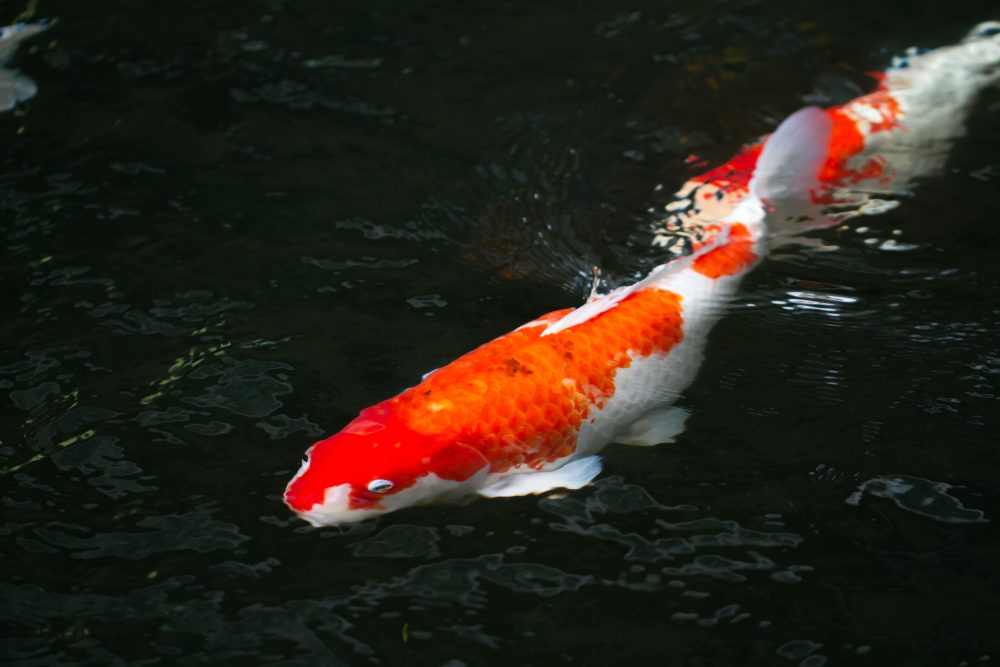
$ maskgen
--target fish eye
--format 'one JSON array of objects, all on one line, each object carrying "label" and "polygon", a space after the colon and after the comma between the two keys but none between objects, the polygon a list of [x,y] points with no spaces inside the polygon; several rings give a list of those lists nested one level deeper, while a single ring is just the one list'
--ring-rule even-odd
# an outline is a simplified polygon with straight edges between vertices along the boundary
[{"label": "fish eye", "polygon": [[370,492],[377,493],[385,493],[393,488],[393,484],[391,481],[382,479],[376,479],[368,483],[367,488]]}]

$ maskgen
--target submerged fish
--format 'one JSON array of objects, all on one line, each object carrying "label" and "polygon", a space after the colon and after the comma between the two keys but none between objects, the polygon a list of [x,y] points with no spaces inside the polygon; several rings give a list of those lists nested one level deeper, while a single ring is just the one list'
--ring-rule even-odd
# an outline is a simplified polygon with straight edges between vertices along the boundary
[{"label": "submerged fish", "polygon": [[[913,48],[895,59],[886,71],[872,74],[878,81],[877,90],[825,111],[833,125],[827,158],[818,176],[822,186],[814,191],[811,204],[826,208],[827,214],[813,221],[812,228],[833,224],[853,215],[880,213],[893,207],[895,203],[882,200],[877,196],[904,192],[919,179],[941,172],[954,140],[965,134],[967,116],[982,90],[1000,84],[1000,22],[990,21],[975,26],[961,43],[932,50]],[[677,241],[699,236],[702,229],[723,217],[748,194],[749,184],[768,136],[744,147],[736,156],[724,164],[687,181],[667,206],[668,215],[653,226],[654,244],[669,248],[683,246]]]},{"label": "submerged fish", "polygon": [[7,111],[14,108],[17,103],[30,99],[37,93],[37,86],[32,79],[14,70],[7,69],[5,65],[14,54],[20,42],[51,27],[54,22],[42,20],[36,23],[21,23],[0,27],[0,112]]},{"label": "submerged fish", "polygon": [[[409,506],[477,496],[511,496],[584,486],[601,471],[599,452],[610,443],[650,445],[672,441],[682,430],[686,413],[671,405],[696,375],[707,334],[744,275],[766,254],[770,222],[803,205],[842,202],[846,192],[871,184],[884,188],[926,174],[940,166],[947,144],[962,132],[962,120],[977,91],[1000,78],[1000,23],[980,25],[961,45],[909,56],[885,74],[878,91],[831,110],[809,107],[793,114],[774,133],[741,152],[732,161],[689,183],[681,193],[691,207],[672,212],[691,234],[691,253],[659,266],[640,282],[593,298],[580,308],[552,311],[428,374],[418,385],[365,410],[338,433],[313,445],[285,492],[285,503],[313,525],[335,525],[367,519]],[[698,202],[711,200],[715,212]]]}]

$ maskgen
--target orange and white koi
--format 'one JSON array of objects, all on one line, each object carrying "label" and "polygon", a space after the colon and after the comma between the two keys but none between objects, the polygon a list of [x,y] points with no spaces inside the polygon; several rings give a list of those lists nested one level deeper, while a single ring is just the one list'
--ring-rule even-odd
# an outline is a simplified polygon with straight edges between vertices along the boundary
[{"label": "orange and white koi", "polygon": [[[903,192],[917,180],[940,172],[954,140],[966,133],[965,121],[981,90],[1000,84],[1000,22],[990,21],[975,26],[960,44],[931,50],[912,48],[894,59],[888,70],[872,74],[879,84],[876,90],[842,105],[824,110],[833,124],[827,158],[818,176],[821,186],[810,195],[815,207],[832,207],[835,211],[814,222],[813,227],[831,225],[853,215],[880,213],[895,207],[898,202],[881,199],[876,195]],[[654,245],[681,250],[687,241],[700,236],[705,227],[727,215],[730,210],[747,196],[749,184],[768,136],[744,147],[732,160],[686,182],[666,207],[668,215],[653,225]]]},{"label": "orange and white koi", "polygon": [[[478,496],[511,496],[584,486],[601,471],[599,452],[611,442],[646,446],[671,441],[682,431],[686,413],[671,405],[694,378],[702,359],[706,336],[745,274],[766,255],[770,222],[781,207],[805,201],[819,204],[838,201],[842,190],[873,184],[882,188],[932,172],[941,163],[947,144],[962,132],[962,120],[977,91],[1000,79],[1000,23],[980,25],[962,44],[921,54],[912,52],[886,72],[877,91],[833,109],[806,108],[792,115],[772,134],[744,150],[730,162],[689,183],[680,195],[690,200],[690,209],[671,213],[686,225],[697,227],[690,254],[661,265],[636,284],[596,296],[580,307],[548,313],[474,350],[426,376],[418,385],[363,411],[340,432],[313,445],[285,492],[285,502],[313,525],[336,525],[370,518],[409,506]],[[699,203],[704,198],[715,206],[714,213]]]}]

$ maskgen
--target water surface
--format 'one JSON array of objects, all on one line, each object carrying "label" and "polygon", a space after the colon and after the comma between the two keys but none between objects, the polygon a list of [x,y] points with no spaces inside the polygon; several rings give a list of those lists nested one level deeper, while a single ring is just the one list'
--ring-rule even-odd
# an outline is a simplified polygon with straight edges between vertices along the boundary
[{"label": "water surface", "polygon": [[[22,48],[13,64],[38,82],[38,96],[0,119],[0,231],[3,249],[0,372],[0,499],[3,503],[0,653],[5,664],[601,665],[636,660],[685,665],[972,664],[997,659],[999,541],[1000,245],[995,216],[1000,186],[1000,95],[983,98],[944,175],[925,181],[893,211],[813,235],[829,251],[790,248],[759,266],[711,338],[702,374],[681,401],[694,414],[678,444],[653,448],[610,447],[600,480],[580,492],[412,510],[342,530],[309,528],[289,514],[279,497],[309,443],[454,357],[548,310],[582,302],[596,264],[610,283],[629,281],[656,261],[646,230],[671,191],[696,171],[689,155],[717,163],[806,103],[840,103],[872,85],[865,75],[908,45],[955,42],[974,22],[998,17],[992,3],[842,3],[831,9],[805,2],[463,3],[247,1],[239,2],[38,2],[35,17],[59,18],[58,25]],[[6,2],[1,23],[25,8]]]}]

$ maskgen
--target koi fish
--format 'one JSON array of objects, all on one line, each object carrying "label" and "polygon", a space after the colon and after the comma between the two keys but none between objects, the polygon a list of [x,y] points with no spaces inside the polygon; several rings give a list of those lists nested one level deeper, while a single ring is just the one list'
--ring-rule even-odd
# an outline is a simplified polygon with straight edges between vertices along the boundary
[{"label": "koi fish", "polygon": [[[686,412],[672,404],[695,377],[703,356],[707,334],[743,278],[767,253],[770,223],[802,203],[821,204],[843,200],[842,190],[873,184],[885,187],[929,173],[941,163],[947,144],[962,132],[962,120],[977,92],[1000,78],[1000,23],[980,24],[962,44],[925,53],[911,52],[884,74],[878,91],[836,108],[805,107],[785,120],[773,134],[744,149],[728,163],[690,182],[681,192],[689,207],[669,212],[690,234],[691,253],[656,267],[639,282],[590,299],[581,307],[548,313],[426,375],[418,385],[363,411],[338,433],[313,445],[284,493],[285,504],[313,525],[338,525],[367,519],[410,506],[483,496],[504,497],[583,487],[601,472],[600,451],[610,443],[645,446],[673,441],[683,430]],[[714,210],[700,204],[710,199]]]}]

